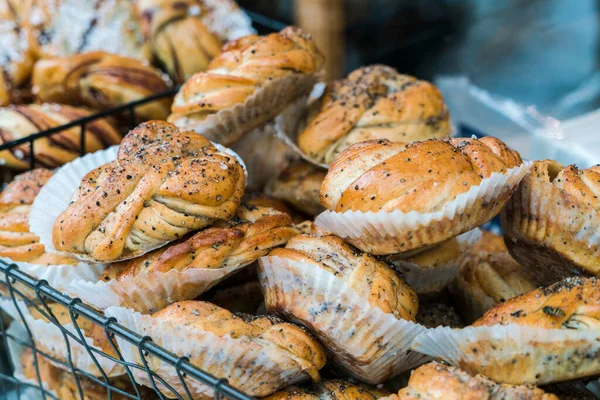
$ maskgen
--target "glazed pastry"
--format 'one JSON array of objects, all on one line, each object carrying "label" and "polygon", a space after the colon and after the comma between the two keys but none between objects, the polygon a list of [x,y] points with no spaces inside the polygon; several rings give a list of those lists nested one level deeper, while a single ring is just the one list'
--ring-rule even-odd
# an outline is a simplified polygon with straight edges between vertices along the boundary
[{"label": "glazed pastry", "polygon": [[441,94],[435,86],[428,82],[418,80],[411,76],[399,74],[395,69],[382,65],[374,65],[355,70],[345,79],[330,83],[321,99],[317,110],[309,115],[306,128],[298,135],[298,145],[302,151],[317,162],[329,164],[345,149],[355,143],[373,139],[387,139],[392,141],[409,142],[449,136],[451,130],[448,111]]},{"label": "glazed pastry", "polygon": [[[37,62],[33,71],[33,90],[39,102],[52,102],[76,105],[84,105],[97,110],[109,109],[167,91],[171,85],[171,81],[158,70],[140,61],[133,59],[103,52],[91,52],[62,58],[44,59]],[[138,120],[143,121],[150,119],[164,119],[169,115],[170,100],[167,98],[149,103],[136,107],[136,113]]]},{"label": "glazed pastry", "polygon": [[[49,362],[47,358],[38,353],[35,359],[31,349],[27,348],[24,352],[21,358],[23,376],[29,380],[37,383],[36,361],[41,380],[49,390],[54,392],[59,399],[64,400],[81,400],[77,385],[71,371],[66,371],[56,367]],[[83,392],[83,400],[102,400],[107,398],[108,394],[106,388],[83,376],[79,376],[79,383]],[[113,388],[117,388],[130,394],[135,396],[135,392],[128,377],[110,379],[110,384]],[[142,387],[137,387],[143,399],[150,399],[154,398],[153,391]],[[113,399],[118,400],[123,400],[131,398],[118,393],[112,390],[111,393]]]},{"label": "glazed pastry", "polygon": [[234,156],[220,151],[205,138],[195,133],[181,132],[173,125],[160,121],[150,121],[140,125],[129,133],[123,140],[116,160],[90,172],[84,177],[74,199],[56,221],[53,230],[53,242],[56,249],[104,262],[133,258],[181,237],[190,232],[207,226],[218,220],[229,220],[241,202],[245,183],[244,169]]},{"label": "glazed pastry", "polygon": [[310,90],[323,65],[323,58],[309,35],[297,28],[289,27],[278,33],[273,33],[266,36],[249,35],[228,43],[222,48],[222,53],[211,62],[207,72],[194,75],[183,85],[174,100],[168,121],[182,128],[189,129],[205,134],[210,139],[225,145],[231,144],[245,134],[272,119],[294,100]]},{"label": "glazed pastry", "polygon": [[305,162],[298,162],[287,167],[276,179],[270,181],[265,188],[265,192],[269,195],[287,202],[291,204],[296,208],[312,216],[319,214],[324,208],[320,203],[319,194],[321,185],[326,174],[326,172]]},{"label": "glazed pastry", "polygon": [[[242,205],[237,209],[235,217],[226,223],[221,221],[181,241],[133,259],[109,265],[100,276],[101,281],[109,282],[114,285],[115,281],[128,291],[129,296],[123,298],[123,304],[139,311],[150,312],[161,309],[173,302],[195,298],[231,274],[248,265],[278,246],[284,245],[291,238],[299,233],[292,225],[291,219],[288,215],[269,208]],[[148,281],[153,281],[162,288],[169,287],[164,295],[159,295],[159,288],[153,289],[151,297],[147,292],[152,287]],[[193,271],[210,273],[214,271],[214,276],[194,278],[190,275]],[[140,286],[140,296],[133,296],[132,286]],[[182,274],[177,281],[170,271],[177,271]],[[146,307],[149,300],[152,307]]]},{"label": "glazed pastry", "polygon": [[[415,320],[418,310],[418,300],[416,294],[388,265],[365,253],[361,253],[334,236],[322,236],[300,235],[291,239],[284,248],[276,249],[260,260],[259,272],[268,312],[277,314],[308,327],[327,347],[334,363],[345,372],[368,383],[378,383],[402,371],[406,367],[405,358],[396,356],[407,352],[396,347],[400,345],[388,337],[388,332],[394,332],[395,337],[409,338],[417,325],[408,323]],[[354,334],[348,336],[348,330],[352,330]],[[379,329],[374,325],[387,327]]]},{"label": "glazed pastry", "polygon": [[457,400],[470,399],[493,400],[560,400],[554,395],[545,393],[542,389],[527,385],[517,386],[496,383],[482,375],[473,376],[458,368],[435,362],[431,362],[420,367],[412,372],[408,386],[400,391],[397,395],[388,396],[384,400]]},{"label": "glazed pastry", "polygon": [[579,274],[600,276],[600,247],[596,233],[600,228],[600,199],[600,166],[582,170],[573,165],[564,167],[555,160],[536,161],[502,214],[502,224],[507,246],[512,256],[527,270],[544,284],[555,282],[562,278]]},{"label": "glazed pastry", "polygon": [[502,237],[487,231],[482,231],[482,236],[478,243],[470,250],[462,265],[458,274],[450,286],[450,290],[465,320],[470,323],[479,318],[488,310],[494,306],[507,300],[535,289],[537,285],[535,279],[524,271],[520,265],[511,257],[507,250]]},{"label": "glazed pastry", "polygon": [[[31,104],[0,108],[0,138],[1,144],[26,137],[44,130],[59,126],[90,115],[90,110],[57,104],[49,104],[35,105]],[[80,142],[81,132],[78,126],[35,141],[34,150],[34,155],[38,166],[51,168],[60,166],[80,156],[81,146]],[[115,128],[106,119],[98,119],[86,125],[85,148],[86,152],[93,152],[117,144],[121,141],[121,136]],[[30,147],[28,143],[0,152],[0,157],[8,167],[18,169],[25,169],[29,167]]]},{"label": "glazed pastry", "polygon": [[465,326],[464,322],[461,319],[454,308],[449,305],[442,303],[421,303],[419,307],[419,311],[416,318],[417,322],[429,328],[434,328],[440,326],[447,326],[453,328],[461,328]]},{"label": "glazed pastry", "polygon": [[23,261],[34,264],[47,265],[76,265],[78,260],[67,256],[45,252],[45,246],[39,243],[39,237],[29,232],[29,212],[32,204],[41,189],[52,175],[52,171],[45,169],[36,169],[18,175],[0,194],[0,257],[7,257],[14,261]]},{"label": "glazed pastry", "polygon": [[[320,344],[302,328],[282,321],[274,316],[250,316],[246,314],[234,314],[211,303],[200,301],[183,301],[171,305],[163,310],[151,315],[140,315],[127,309],[117,308],[106,311],[128,327],[136,326],[152,337],[154,342],[172,351],[184,348],[191,363],[214,376],[227,377],[230,384],[248,395],[258,397],[266,396],[286,386],[309,379],[319,382],[319,371],[326,363],[326,356]],[[182,394],[180,379],[173,368],[152,357],[148,359],[149,367]],[[187,382],[193,399],[203,399],[212,395],[213,391],[199,381]],[[137,382],[149,385],[147,374],[142,370],[134,370]],[[138,352],[131,352],[135,357],[132,361],[140,363]],[[157,383],[158,387],[166,393],[162,386]]]},{"label": "glazed pastry", "polygon": [[[436,244],[474,228],[492,219],[501,209],[507,201],[521,176],[505,175],[510,168],[521,166],[522,161],[518,153],[510,149],[501,141],[490,136],[480,139],[463,138],[425,141],[410,144],[385,140],[374,140],[358,143],[344,150],[331,165],[322,185],[320,194],[321,202],[329,211],[340,213],[348,211],[367,213],[387,213],[392,212],[429,214],[441,211],[461,194],[480,184],[494,173],[503,174],[505,179],[512,179],[511,184],[503,184],[499,194],[484,193],[471,200],[464,212],[458,209],[455,214],[441,219],[433,219],[416,232],[414,227],[408,232],[400,231],[375,241],[374,234],[363,233],[359,236],[341,235],[362,250],[379,255],[399,253]],[[318,218],[316,224],[328,228]]]},{"label": "glazed pastry", "polygon": [[352,383],[345,380],[326,380],[319,383],[301,386],[291,386],[284,389],[265,398],[265,400],[375,400],[390,394],[387,390],[374,387],[359,383]]},{"label": "glazed pastry", "polygon": [[202,20],[205,14],[209,12],[201,1],[195,0],[185,0],[181,1],[169,0],[138,0],[137,5],[144,31],[150,40],[153,54],[173,79],[178,82],[183,82],[196,72],[205,71],[213,58],[220,53],[222,43],[219,37],[209,30]]},{"label": "glazed pastry", "polygon": [[256,315],[259,308],[264,300],[262,293],[261,286],[258,281],[251,281],[240,285],[217,290],[213,295],[206,298],[206,300],[218,306],[235,313],[243,313],[252,315]]}]

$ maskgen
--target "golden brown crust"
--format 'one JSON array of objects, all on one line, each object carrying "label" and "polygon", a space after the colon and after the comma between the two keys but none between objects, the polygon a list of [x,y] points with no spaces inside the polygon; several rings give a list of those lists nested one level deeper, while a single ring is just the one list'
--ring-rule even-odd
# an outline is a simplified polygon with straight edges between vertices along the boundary
[{"label": "golden brown crust", "polygon": [[292,324],[284,322],[273,316],[250,316],[242,314],[234,314],[211,303],[199,301],[182,301],[171,305],[151,316],[155,319],[169,321],[183,327],[197,331],[210,332],[218,336],[229,336],[233,338],[246,338],[252,341],[259,341],[262,345],[267,346],[266,352],[279,352],[290,354],[302,364],[306,371],[318,380],[318,370],[324,366],[326,361],[326,355],[320,344],[302,328]]},{"label": "golden brown crust", "polygon": [[[418,311],[418,299],[414,292],[396,273],[390,266],[368,254],[358,251],[336,236],[324,236],[300,235],[290,240],[285,247],[273,250],[268,256],[279,257],[310,264],[314,266],[331,272],[353,289],[363,298],[368,300],[371,306],[380,308],[384,313],[390,313],[398,318],[414,321]],[[298,303],[297,307],[304,307]]]},{"label": "golden brown crust", "polygon": [[324,210],[323,206],[320,204],[319,193],[326,172],[306,162],[298,162],[287,167],[279,176],[268,183],[265,188],[265,192],[272,196],[285,201],[291,204],[296,208],[312,216],[315,216]]},{"label": "golden brown crust", "polygon": [[[0,143],[5,143],[31,135],[90,115],[90,111],[86,109],[56,104],[49,104],[33,105],[19,105],[0,109]],[[36,165],[51,168],[59,166],[74,159],[80,155],[80,127],[75,127],[52,135],[46,138],[36,139],[34,148]],[[86,152],[93,152],[121,142],[121,136],[115,128],[106,119],[99,119],[86,125]],[[10,168],[24,169],[29,167],[29,160],[30,148],[28,144],[24,144],[11,149],[0,152],[0,156]]]},{"label": "golden brown crust", "polygon": [[52,175],[52,171],[45,169],[35,169],[16,176],[12,182],[7,185],[0,195],[0,257],[7,257],[15,261],[22,261],[42,265],[76,264],[77,260],[70,257],[52,253],[46,253],[44,245],[39,243],[39,237],[29,232],[29,213],[32,204],[41,189]]},{"label": "golden brown crust", "polygon": [[399,74],[395,69],[382,65],[373,65],[353,71],[347,78],[329,84],[321,100],[320,109],[317,114],[309,117],[308,126],[298,135],[298,145],[307,154],[318,162],[331,163],[342,150],[355,143],[373,139],[386,139],[394,141],[410,142],[448,136],[450,132],[449,114],[441,94],[437,88],[428,82],[418,80],[411,76]]},{"label": "golden brown crust", "polygon": [[120,147],[117,160],[90,172],[84,177],[72,203],[57,219],[53,231],[53,241],[58,250],[86,255],[99,261],[113,261],[123,257],[132,258],[181,237],[190,232],[208,226],[216,220],[227,220],[232,217],[241,201],[245,184],[244,171],[237,159],[230,154],[221,152],[202,136],[191,132],[181,132],[173,125],[159,121],[149,121],[132,130],[124,139]]},{"label": "golden brown crust", "polygon": [[479,140],[466,138],[442,140],[435,139],[409,144],[384,140],[372,140],[356,144],[344,150],[331,165],[321,188],[321,203],[329,210],[341,212],[349,210],[358,211],[388,211],[399,210],[403,212],[415,211],[425,213],[438,211],[447,203],[488,177],[494,172],[504,173],[509,169],[522,163],[518,153],[511,150],[498,139],[487,137]]},{"label": "golden brown crust", "polygon": [[596,330],[600,329],[600,281],[596,278],[573,277],[565,279],[547,287],[536,289],[520,296],[511,299],[492,308],[481,318],[473,323],[473,326],[484,326],[513,324],[538,328],[553,329],[563,329]]},{"label": "golden brown crust", "polygon": [[334,380],[326,380],[319,383],[300,386],[290,386],[263,399],[267,400],[374,400],[389,395],[389,391],[357,382],[353,383],[342,380],[336,379]]},{"label": "golden brown crust", "polygon": [[141,0],[136,3],[145,35],[149,38],[153,54],[164,68],[175,81],[182,82],[195,73],[206,70],[211,60],[220,52],[222,44],[220,38],[210,31],[202,21],[203,16],[208,12],[203,3],[195,0]]},{"label": "golden brown crust", "polygon": [[460,308],[465,319],[470,322],[479,318],[488,310],[495,305],[502,302],[535,289],[536,285],[535,279],[524,271],[522,267],[510,256],[501,236],[482,230],[482,237],[469,252],[462,265],[450,288],[456,302]]},{"label": "golden brown crust", "polygon": [[498,400],[559,400],[555,395],[545,393],[542,389],[526,385],[516,386],[496,383],[482,375],[473,376],[458,368],[435,362],[431,362],[420,367],[412,372],[408,386],[395,395],[386,398],[386,400],[461,400],[465,399]]},{"label": "golden brown crust", "polygon": [[242,205],[237,209],[235,217],[227,223],[218,223],[214,226],[203,230],[184,240],[174,244],[133,259],[109,265],[100,276],[100,280],[108,281],[115,279],[120,281],[131,278],[142,272],[146,273],[154,271],[165,272],[174,269],[181,271],[191,268],[214,269],[248,265],[274,248],[283,245],[291,238],[299,233],[292,225],[291,218],[286,214],[273,209],[248,205]]},{"label": "golden brown crust", "polygon": [[[59,58],[43,59],[38,61],[34,67],[32,79],[34,92],[38,101],[43,103],[52,102],[76,105],[84,105],[97,110],[104,110],[145,98],[158,93],[164,92],[170,88],[171,83],[161,71],[135,59],[99,51]],[[169,115],[170,100],[167,98],[146,104],[136,108],[136,114],[139,121],[145,121],[151,119],[164,119]]]}]

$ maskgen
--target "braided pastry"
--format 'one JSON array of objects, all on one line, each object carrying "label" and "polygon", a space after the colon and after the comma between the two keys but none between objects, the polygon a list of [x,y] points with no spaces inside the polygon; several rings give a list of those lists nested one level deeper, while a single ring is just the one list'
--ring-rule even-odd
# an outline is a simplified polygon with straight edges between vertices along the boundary
[{"label": "braided pastry", "polygon": [[387,139],[393,141],[410,142],[448,136],[450,132],[449,114],[441,94],[434,85],[407,75],[399,74],[395,69],[382,65],[374,65],[353,71],[347,78],[329,84],[317,107],[320,107],[308,117],[307,126],[298,136],[298,145],[302,151],[318,162],[330,164],[341,151],[353,144],[372,139]]},{"label": "braided pastry", "polygon": [[265,398],[265,400],[375,400],[385,396],[389,395],[389,392],[383,388],[373,387],[357,382],[353,383],[338,379],[322,381],[320,383],[301,386],[291,386],[284,389]]},{"label": "braided pastry", "polygon": [[326,173],[320,169],[305,162],[299,162],[289,166],[276,178],[267,183],[265,189],[265,193],[276,198],[283,200],[291,204],[297,209],[313,216],[319,214],[324,208],[320,203],[319,196],[320,188]]},{"label": "braided pastry", "polygon": [[[222,53],[212,61],[207,72],[194,75],[184,84],[175,98],[172,107],[172,113],[168,120],[178,126],[204,133],[211,139],[227,145],[276,116],[290,103],[299,96],[309,91],[323,65],[323,57],[319,52],[309,35],[297,28],[289,27],[280,32],[264,36],[249,35],[228,43],[222,48]],[[227,110],[228,114],[222,114]]]},{"label": "braided pastry", "polygon": [[[399,253],[439,243],[457,235],[468,231],[492,219],[506,203],[526,170],[518,153],[510,149],[501,141],[491,136],[480,139],[461,138],[437,139],[411,143],[392,142],[382,139],[362,142],[345,149],[331,165],[321,187],[320,201],[328,210],[337,212],[340,216],[325,213],[316,220],[317,225],[336,233],[364,251],[380,255]],[[460,194],[471,192],[463,197],[455,208],[453,203]],[[409,218],[420,218],[418,224],[408,222]],[[385,218],[392,211],[396,211],[396,218]],[[357,233],[349,232],[348,227],[357,226]],[[328,222],[328,218],[339,218],[341,222]],[[498,173],[493,179],[483,181],[494,173]],[[385,228],[379,227],[380,223],[388,224]],[[366,212],[373,212],[372,217]]]},{"label": "braided pastry", "polygon": [[[405,321],[414,321],[418,311],[418,299],[412,289],[386,264],[370,255],[358,251],[334,236],[314,236],[305,234],[290,239],[285,248],[274,249],[268,256],[261,259],[259,270],[267,311],[283,316],[306,326],[327,346],[336,365],[352,376],[369,383],[378,383],[402,371],[409,363],[397,354],[405,354],[409,347],[402,348],[386,335],[393,335],[396,339],[400,337],[411,337],[410,329],[417,326]],[[402,321],[397,331],[388,325]],[[385,334],[375,326],[386,325]],[[390,321],[385,315],[392,315],[394,322]],[[350,328],[354,335],[347,335]]]},{"label": "braided pastry", "polygon": [[528,176],[524,178],[515,194],[502,214],[502,224],[507,246],[512,256],[531,274],[546,285],[565,277],[581,274],[600,276],[600,244],[597,233],[600,228],[600,166],[580,170],[574,165],[564,167],[554,160],[535,161]]},{"label": "braided pastry", "polygon": [[195,73],[206,70],[211,60],[220,53],[222,43],[219,37],[209,30],[202,20],[208,11],[201,1],[195,0],[138,0],[137,5],[145,33],[150,39],[153,54],[173,79],[178,82],[183,82]]},{"label": "braided pastry", "polygon": [[[69,104],[81,104],[98,110],[102,110],[115,107],[142,99],[169,89],[171,83],[160,71],[137,60],[103,52],[94,52],[59,58],[41,60],[36,63],[33,73],[33,90],[39,102],[53,102]],[[170,100],[166,98],[142,105],[136,108],[137,118],[142,121],[150,119],[165,119],[169,112]]]},{"label": "braided pastry", "polygon": [[[32,105],[19,105],[0,109],[0,136],[1,144],[26,137],[44,130],[59,126],[90,115],[87,109],[55,104]],[[80,155],[81,146],[80,142],[81,132],[80,127],[74,127],[43,138],[36,139],[34,147],[34,154],[36,165],[51,168],[60,166],[74,159]],[[98,119],[85,125],[85,152],[93,152],[119,143],[121,139],[119,132],[106,119]],[[8,167],[19,169],[29,168],[30,147],[28,143],[0,152],[0,157]]]},{"label": "braided pastry", "polygon": [[71,257],[45,252],[45,245],[39,244],[39,237],[29,232],[29,212],[32,204],[39,191],[52,175],[52,171],[45,169],[35,169],[16,176],[14,180],[6,186],[0,195],[0,256],[9,258],[14,261],[25,261],[33,264],[48,265],[75,265],[78,261]]},{"label": "braided pastry", "polygon": [[420,367],[412,372],[407,387],[399,391],[398,395],[391,395],[384,400],[455,400],[472,399],[489,400],[560,400],[555,395],[546,393],[541,389],[528,385],[515,386],[506,384],[499,384],[482,375],[473,376],[463,370],[434,361]]},{"label": "braided pastry", "polygon": [[454,301],[460,308],[464,319],[470,323],[479,318],[489,309],[496,305],[514,297],[530,291],[536,288],[536,281],[529,275],[522,268],[509,254],[502,237],[487,231],[482,231],[482,236],[478,243],[470,250],[461,267],[459,272],[450,286]]},{"label": "braided pastry", "polygon": [[84,178],[70,205],[56,220],[53,230],[53,243],[57,249],[104,262],[135,257],[183,236],[189,232],[208,226],[216,220],[227,220],[232,217],[242,198],[245,182],[243,168],[235,157],[219,151],[205,137],[189,132],[181,132],[173,125],[159,121],[149,121],[132,130],[124,139],[120,147],[117,160],[89,172]]}]

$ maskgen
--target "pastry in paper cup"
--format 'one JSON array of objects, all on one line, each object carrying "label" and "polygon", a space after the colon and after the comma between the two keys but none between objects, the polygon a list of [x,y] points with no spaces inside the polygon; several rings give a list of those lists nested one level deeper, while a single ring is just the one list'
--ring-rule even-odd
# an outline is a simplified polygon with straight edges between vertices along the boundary
[{"label": "pastry in paper cup", "polygon": [[597,233],[600,229],[600,201],[597,194],[600,189],[600,167],[596,166],[588,169],[580,170],[574,165],[564,167],[554,160],[535,161],[530,172],[523,180],[501,215],[501,220],[507,247],[514,258],[532,275],[538,278],[544,284],[550,284],[568,276],[579,275],[600,275],[600,238]]},{"label": "pastry in paper cup", "polygon": [[369,255],[357,251],[337,237],[302,235],[290,240],[285,248],[275,249],[266,257],[261,258],[259,264],[259,274],[264,294],[267,311],[306,326],[325,346],[335,366],[351,376],[371,384],[379,383],[425,361],[423,355],[409,351],[412,340],[425,328],[414,322],[418,309],[418,299],[410,287],[406,285],[391,267]]},{"label": "pastry in paper cup", "polygon": [[577,379],[600,374],[600,287],[600,282],[595,278],[574,277],[565,279],[548,287],[540,288],[500,304],[491,309],[471,326],[458,330],[439,328],[424,331],[413,342],[413,350],[438,358],[474,374],[482,374],[497,382],[513,384],[543,384]]},{"label": "pastry in paper cup", "polygon": [[[19,300],[15,302],[7,299],[0,299],[0,307],[18,323],[21,323],[20,311],[32,334],[34,342],[39,349],[47,354],[68,364],[69,360],[69,353],[75,367],[94,376],[101,377],[102,375],[89,352],[84,346],[68,335],[70,351],[65,342],[65,337],[59,327],[47,319],[36,307],[47,313],[44,307],[40,306],[33,307],[27,307],[23,301]],[[84,318],[79,318],[77,322],[84,336],[85,341],[89,347],[99,350],[112,357],[117,358],[113,348],[106,336],[103,328]],[[48,306],[60,324],[77,338],[80,337],[76,327],[72,324],[71,316],[67,308],[57,303],[52,303]],[[126,372],[123,366],[96,352],[91,352],[106,375],[110,377],[122,375]],[[69,367],[49,360],[54,366],[70,371]]]},{"label": "pastry in paper cup", "polygon": [[129,307],[142,313],[153,313],[177,301],[194,299],[227,277],[269,252],[272,248],[283,245],[292,237],[300,233],[292,225],[291,218],[286,214],[270,208],[242,205],[238,209],[234,218],[227,223],[219,223],[184,238],[180,241],[134,259],[109,265],[103,272],[98,281],[73,281],[64,291],[79,298],[101,310],[111,306]]},{"label": "pastry in paper cup", "polygon": [[[140,334],[152,337],[153,342],[176,354],[188,356],[190,363],[219,378],[226,378],[232,386],[251,396],[262,397],[270,394],[286,386],[310,379],[320,381],[319,369],[324,366],[326,359],[322,346],[302,328],[282,321],[272,316],[250,316],[243,314],[234,314],[211,303],[199,301],[185,301],[176,303],[153,315],[143,315],[130,309],[113,307],[106,310],[106,315],[114,317],[125,327]],[[149,368],[160,376],[179,393],[185,393],[174,366],[169,365],[154,357],[146,357]],[[188,379],[186,383],[194,399],[203,399],[214,396],[213,389],[196,380]],[[142,365],[139,348],[117,337],[123,358],[127,361]],[[148,374],[142,369],[131,369],[138,383],[149,386]],[[172,397],[167,388],[157,382],[157,386],[165,396]]]},{"label": "pastry in paper cup", "polygon": [[538,285],[537,280],[526,272],[509,254],[502,237],[488,231],[482,230],[481,238],[468,252],[456,276],[448,288],[452,296],[453,301],[460,311],[463,319],[469,324],[482,317],[484,313],[495,305],[535,289]]},{"label": "pastry in paper cup", "polygon": [[222,53],[211,62],[207,71],[195,74],[183,85],[174,100],[168,121],[183,129],[195,131],[218,143],[228,146],[248,133],[274,118],[296,99],[309,93],[320,77],[324,59],[309,35],[294,27],[288,27],[281,31],[265,36],[249,35],[228,43],[222,48]]},{"label": "pastry in paper cup", "polygon": [[416,399],[433,400],[491,399],[538,400],[560,400],[557,396],[545,392],[541,389],[530,385],[517,385],[499,384],[482,375],[474,376],[458,368],[435,362],[431,362],[420,367],[412,372],[407,386],[395,394],[384,398],[384,400],[412,400]]},{"label": "pastry in paper cup", "polygon": [[244,166],[232,151],[214,145],[201,136],[190,132],[181,132],[173,125],[160,121],[147,121],[128,133],[119,147],[78,159],[60,169],[41,190],[33,205],[30,217],[31,230],[40,237],[40,242],[49,249],[62,251],[84,260],[107,263],[137,257],[179,238],[192,231],[209,225],[216,220],[229,220],[240,203],[246,181]]},{"label": "pastry in paper cup", "polygon": [[446,241],[431,249],[428,249],[411,256],[407,257],[402,254],[384,257],[386,261],[393,265],[395,269],[399,272],[406,283],[419,295],[426,294],[438,293],[444,289],[453,279],[460,268],[470,249],[481,236],[479,229],[475,229]]},{"label": "pastry in paper cup", "polygon": [[360,249],[375,255],[386,255],[418,250],[437,244],[473,229],[489,221],[500,212],[530,167],[529,162],[522,162],[518,153],[510,149],[501,141],[490,136],[481,139],[469,138],[434,139],[409,144],[384,140],[365,141],[354,145],[343,151],[332,164],[321,187],[321,202],[328,210],[317,217],[315,224],[326,230],[334,233]]},{"label": "pastry in paper cup", "polygon": [[389,395],[391,393],[384,388],[371,386],[354,381],[349,381],[338,379],[324,380],[316,384],[307,384],[300,386],[290,386],[265,398],[265,400],[316,400],[326,398],[341,400],[375,400]]}]

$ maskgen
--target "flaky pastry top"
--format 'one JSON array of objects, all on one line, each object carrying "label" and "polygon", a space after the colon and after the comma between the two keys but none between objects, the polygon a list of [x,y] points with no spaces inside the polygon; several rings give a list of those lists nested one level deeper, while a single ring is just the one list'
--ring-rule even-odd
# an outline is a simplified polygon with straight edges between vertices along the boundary
[{"label": "flaky pastry top", "polygon": [[322,381],[316,384],[312,384],[300,386],[290,386],[265,398],[265,400],[374,400],[390,394],[387,390],[359,383],[360,382],[353,383],[342,380],[337,379]]}]

